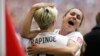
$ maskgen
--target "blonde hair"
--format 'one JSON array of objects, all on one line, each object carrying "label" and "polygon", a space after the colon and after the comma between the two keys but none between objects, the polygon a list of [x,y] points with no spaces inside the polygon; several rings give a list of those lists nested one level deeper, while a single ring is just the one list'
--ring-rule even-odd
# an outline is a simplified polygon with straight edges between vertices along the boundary
[{"label": "blonde hair", "polygon": [[39,8],[39,9],[35,11],[34,16],[35,21],[36,21],[40,28],[41,29],[47,29],[50,25],[50,24],[54,22],[57,16],[57,9],[54,7],[41,7],[43,8]]}]

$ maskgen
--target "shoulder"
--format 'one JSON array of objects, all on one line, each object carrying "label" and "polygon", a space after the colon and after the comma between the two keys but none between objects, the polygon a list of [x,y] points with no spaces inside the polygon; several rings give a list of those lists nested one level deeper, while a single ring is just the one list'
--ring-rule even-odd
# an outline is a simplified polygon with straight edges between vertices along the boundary
[{"label": "shoulder", "polygon": [[77,35],[82,35],[80,32],[76,31],[71,33]]},{"label": "shoulder", "polygon": [[73,32],[67,35],[70,37],[79,37],[83,39],[83,35],[79,32]]},{"label": "shoulder", "polygon": [[64,36],[60,34],[55,33],[56,38],[59,39],[64,39],[68,40],[68,37],[66,36]]},{"label": "shoulder", "polygon": [[75,35],[80,37],[83,38],[83,35],[79,32],[74,32]]},{"label": "shoulder", "polygon": [[81,33],[76,31],[77,32],[74,32],[70,33],[68,37],[70,37],[68,38],[76,42],[80,45],[82,45],[84,40],[83,41],[83,37]]}]

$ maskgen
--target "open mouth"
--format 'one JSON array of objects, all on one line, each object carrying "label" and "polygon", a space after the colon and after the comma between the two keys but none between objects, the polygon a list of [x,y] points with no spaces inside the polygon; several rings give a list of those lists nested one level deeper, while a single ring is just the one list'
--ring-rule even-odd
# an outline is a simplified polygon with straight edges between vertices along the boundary
[{"label": "open mouth", "polygon": [[74,24],[74,22],[72,21],[68,21],[68,24],[73,26]]}]

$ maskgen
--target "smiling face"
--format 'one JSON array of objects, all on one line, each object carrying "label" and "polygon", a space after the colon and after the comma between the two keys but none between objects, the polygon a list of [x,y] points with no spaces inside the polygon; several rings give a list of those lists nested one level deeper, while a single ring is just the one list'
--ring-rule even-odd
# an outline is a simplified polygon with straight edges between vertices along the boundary
[{"label": "smiling face", "polygon": [[68,12],[63,18],[63,24],[64,26],[73,30],[75,30],[79,28],[82,21],[82,16],[83,18],[82,12],[78,9],[72,9],[69,11]]}]

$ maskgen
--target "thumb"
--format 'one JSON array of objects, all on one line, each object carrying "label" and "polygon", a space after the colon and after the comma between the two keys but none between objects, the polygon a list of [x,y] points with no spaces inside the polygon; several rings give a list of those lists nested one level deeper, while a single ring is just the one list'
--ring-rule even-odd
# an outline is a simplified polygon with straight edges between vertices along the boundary
[{"label": "thumb", "polygon": [[32,46],[36,46],[37,44],[36,43],[32,43]]}]

